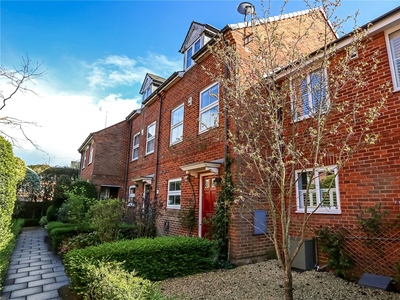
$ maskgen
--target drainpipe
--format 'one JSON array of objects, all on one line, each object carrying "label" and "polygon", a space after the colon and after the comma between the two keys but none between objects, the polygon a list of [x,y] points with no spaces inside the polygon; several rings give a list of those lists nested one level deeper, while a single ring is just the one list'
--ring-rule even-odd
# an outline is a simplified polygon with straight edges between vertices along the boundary
[{"label": "drainpipe", "polygon": [[[228,154],[228,150],[229,150],[227,141],[228,139],[228,106],[226,105],[224,105],[224,126],[225,134],[224,153],[224,157],[225,161]],[[227,261],[230,261],[230,239],[229,240],[228,238],[226,247],[227,257]],[[225,79],[228,79],[229,75],[229,70],[227,65],[225,65]],[[229,231],[229,228],[226,228],[225,231],[226,232],[225,234],[227,235]],[[226,87],[224,90],[224,96],[227,94]],[[225,167],[226,165],[226,160],[225,162]]]},{"label": "drainpipe", "polygon": [[125,200],[127,201],[129,197],[128,178],[128,174],[129,166],[131,145],[132,131],[132,120],[130,120],[129,123],[129,137],[127,153],[126,162],[125,172],[125,176],[124,181],[125,191],[124,191],[126,199]]},{"label": "drainpipe", "polygon": [[160,105],[159,106],[158,126],[157,139],[156,157],[155,170],[155,180],[154,197],[154,201],[157,197],[158,178],[158,170],[159,156],[159,152],[160,134],[161,128],[160,124],[162,111],[162,101],[163,99],[161,94],[159,93],[158,93]]}]

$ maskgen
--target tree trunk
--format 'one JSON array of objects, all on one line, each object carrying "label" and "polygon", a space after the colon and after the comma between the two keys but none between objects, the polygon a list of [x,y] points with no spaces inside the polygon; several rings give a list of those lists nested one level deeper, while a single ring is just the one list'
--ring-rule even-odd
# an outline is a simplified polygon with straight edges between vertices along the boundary
[{"label": "tree trunk", "polygon": [[284,282],[285,296],[285,300],[293,300],[293,285],[291,268],[291,264],[290,264],[286,262],[284,270]]}]

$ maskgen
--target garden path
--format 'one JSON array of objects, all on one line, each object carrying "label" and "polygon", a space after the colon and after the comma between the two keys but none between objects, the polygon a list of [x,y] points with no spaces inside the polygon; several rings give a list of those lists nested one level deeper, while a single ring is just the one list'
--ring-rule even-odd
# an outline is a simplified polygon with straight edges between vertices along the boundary
[{"label": "garden path", "polygon": [[24,228],[18,238],[17,243],[12,256],[8,271],[3,282],[3,287],[0,299],[3,300],[9,299],[16,300],[59,300],[63,299],[59,296],[58,289],[61,287],[69,284],[69,279],[66,275],[63,266],[59,257],[49,250],[45,241],[46,231],[41,228],[33,227]]}]

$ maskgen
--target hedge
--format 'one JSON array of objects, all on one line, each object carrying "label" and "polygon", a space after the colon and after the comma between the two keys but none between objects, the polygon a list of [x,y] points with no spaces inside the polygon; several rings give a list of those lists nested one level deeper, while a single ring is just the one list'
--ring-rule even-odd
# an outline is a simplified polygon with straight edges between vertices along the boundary
[{"label": "hedge", "polygon": [[47,224],[46,228],[48,232],[49,239],[51,247],[54,251],[58,251],[62,241],[67,238],[75,235],[79,233],[77,232],[83,232],[76,225],[67,223],[57,222],[51,222]]},{"label": "hedge", "polygon": [[95,265],[104,260],[121,262],[124,269],[129,272],[135,271],[139,277],[153,281],[163,280],[167,278],[179,277],[211,270],[213,268],[216,254],[213,243],[208,240],[194,237],[172,236],[170,237],[144,238],[107,243],[82,249],[76,249],[67,253],[64,258],[64,263],[67,275],[70,277],[73,287],[78,290],[87,287],[89,283],[80,275],[84,274],[84,270],[89,263]]},{"label": "hedge", "polygon": [[24,221],[23,219],[12,220],[11,231],[11,232],[13,236],[8,242],[5,246],[5,247],[0,250],[0,292],[2,288],[1,283],[7,271],[13,251],[15,247],[18,235],[22,227],[23,227]]}]

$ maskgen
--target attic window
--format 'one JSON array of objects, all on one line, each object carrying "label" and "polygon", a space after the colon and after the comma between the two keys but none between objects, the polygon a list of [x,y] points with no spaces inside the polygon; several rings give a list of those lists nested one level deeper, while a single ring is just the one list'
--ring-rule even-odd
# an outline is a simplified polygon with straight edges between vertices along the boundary
[{"label": "attic window", "polygon": [[192,56],[200,49],[201,45],[201,39],[198,39],[192,46],[188,48],[185,54],[185,62],[186,60],[185,67],[187,69],[189,69],[194,63],[192,59]]},{"label": "attic window", "polygon": [[145,91],[142,96],[142,99],[143,101],[149,97],[151,93],[151,86],[149,86]]}]

